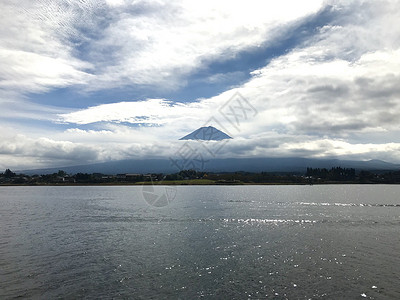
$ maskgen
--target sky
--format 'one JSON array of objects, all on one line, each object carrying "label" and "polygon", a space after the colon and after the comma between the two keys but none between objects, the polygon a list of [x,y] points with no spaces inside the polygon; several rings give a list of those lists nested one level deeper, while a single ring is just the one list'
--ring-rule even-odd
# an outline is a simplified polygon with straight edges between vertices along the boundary
[{"label": "sky", "polygon": [[[178,0],[174,1],[110,0],[1,0],[0,8],[0,170],[10,168],[14,170],[79,165],[113,160],[180,156],[186,145],[211,157],[284,157],[333,158],[364,160],[379,159],[400,164],[400,1],[382,0],[348,0],[212,1]],[[200,127],[211,125],[234,137],[226,143],[185,142],[178,139]]]}]

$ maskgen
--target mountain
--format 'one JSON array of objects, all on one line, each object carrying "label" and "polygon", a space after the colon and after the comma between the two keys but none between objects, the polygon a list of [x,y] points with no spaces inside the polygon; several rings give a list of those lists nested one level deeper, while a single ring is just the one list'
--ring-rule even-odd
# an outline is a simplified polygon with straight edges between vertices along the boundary
[{"label": "mountain", "polygon": [[230,136],[212,126],[207,126],[209,127],[202,127],[183,137],[179,140],[193,140],[218,141],[226,139],[232,139]]},{"label": "mountain", "polygon": [[[290,157],[288,158],[240,158],[212,159],[204,161],[204,166],[196,166],[200,170],[210,172],[234,172],[238,171],[257,172],[290,172],[305,173],[307,167],[318,168],[330,168],[334,167],[353,168],[357,170],[400,170],[400,165],[385,162],[379,160],[361,161],[357,161],[333,159],[314,159]],[[80,172],[83,173],[101,173],[108,174],[131,173],[175,173],[181,171],[171,159],[132,159],[128,160],[113,161],[101,163],[86,165],[21,171],[17,173],[24,173],[29,175],[36,174],[48,174],[58,172],[58,170],[63,170],[68,173],[73,174]],[[188,170],[192,165],[190,165],[183,168]]]}]

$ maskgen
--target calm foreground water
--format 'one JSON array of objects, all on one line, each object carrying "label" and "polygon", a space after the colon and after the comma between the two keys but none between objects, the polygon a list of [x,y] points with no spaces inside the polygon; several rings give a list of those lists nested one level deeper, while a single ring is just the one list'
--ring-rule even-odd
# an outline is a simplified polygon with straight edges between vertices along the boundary
[{"label": "calm foreground water", "polygon": [[[142,187],[0,187],[0,299],[27,298],[34,299],[75,298],[98,299],[195,299],[199,298],[218,299],[400,299],[400,186],[382,185],[316,185],[308,186],[177,186],[176,197],[170,205],[160,208],[149,206],[143,198]],[[157,193],[164,191],[165,187],[158,187]]]}]

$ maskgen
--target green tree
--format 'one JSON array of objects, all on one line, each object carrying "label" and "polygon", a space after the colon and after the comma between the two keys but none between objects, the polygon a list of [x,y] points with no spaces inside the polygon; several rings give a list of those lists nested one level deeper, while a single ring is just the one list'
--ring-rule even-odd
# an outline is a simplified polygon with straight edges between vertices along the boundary
[{"label": "green tree", "polygon": [[16,174],[9,169],[6,169],[5,173],[4,174],[5,177],[8,178],[14,177]]},{"label": "green tree", "polygon": [[67,174],[65,171],[61,170],[59,170],[57,174],[59,177],[65,177]]}]

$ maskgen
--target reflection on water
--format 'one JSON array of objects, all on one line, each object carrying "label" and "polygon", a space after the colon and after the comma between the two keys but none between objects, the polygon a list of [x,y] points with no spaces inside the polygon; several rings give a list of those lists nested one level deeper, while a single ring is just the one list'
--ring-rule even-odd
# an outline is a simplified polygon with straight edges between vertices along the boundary
[{"label": "reflection on water", "polygon": [[340,185],[322,186],[178,186],[175,200],[168,207],[158,208],[149,206],[143,198],[140,187],[0,187],[0,298],[116,298],[155,299],[163,298],[182,299],[205,298],[258,299],[262,298],[287,299],[400,299],[400,257],[400,201],[398,197],[400,186]]}]

